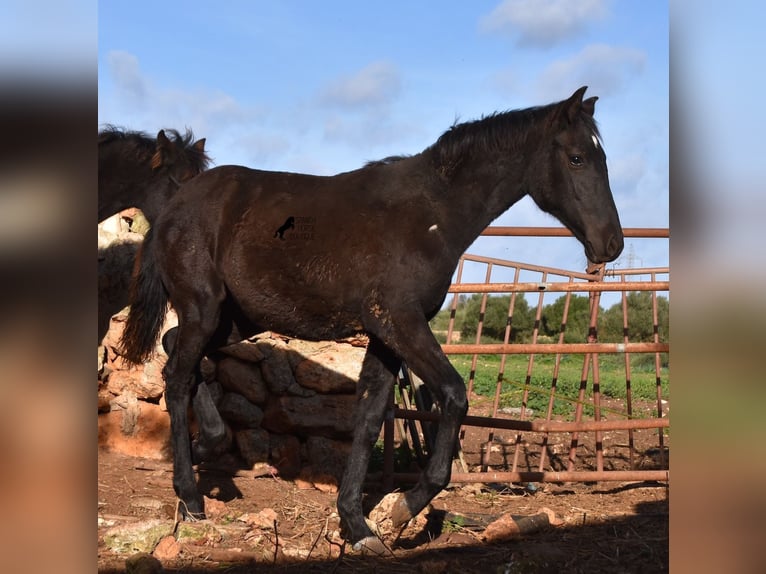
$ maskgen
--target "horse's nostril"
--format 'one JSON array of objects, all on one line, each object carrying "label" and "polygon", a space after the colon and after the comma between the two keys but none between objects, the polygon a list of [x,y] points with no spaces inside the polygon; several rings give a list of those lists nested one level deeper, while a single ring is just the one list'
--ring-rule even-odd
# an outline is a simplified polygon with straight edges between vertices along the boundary
[{"label": "horse's nostril", "polygon": [[607,244],[607,253],[611,256],[616,258],[622,251],[624,242],[621,236],[612,235],[609,240]]}]

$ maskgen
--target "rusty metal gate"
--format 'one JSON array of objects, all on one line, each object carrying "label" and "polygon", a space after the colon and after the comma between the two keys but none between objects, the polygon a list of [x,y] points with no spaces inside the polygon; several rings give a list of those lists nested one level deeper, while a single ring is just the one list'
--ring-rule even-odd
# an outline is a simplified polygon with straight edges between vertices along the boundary
[{"label": "rusty metal gate", "polygon": [[[469,410],[456,451],[451,482],[517,483],[607,481],[669,481],[667,433],[669,425],[662,381],[669,388],[668,372],[660,360],[669,353],[669,342],[660,340],[658,325],[658,293],[669,292],[669,267],[606,268],[603,264],[577,272],[467,254],[460,258],[449,300],[450,318],[443,349],[447,355],[464,355],[471,358],[468,380]],[[383,485],[388,489],[399,483],[416,481],[419,473],[394,471],[394,442],[411,444],[422,463],[432,424],[439,421],[439,413],[419,396],[405,372],[384,424]],[[496,386],[490,416],[472,415],[472,400],[478,361],[489,355],[499,357]],[[633,409],[631,356],[653,354],[655,391],[650,412]],[[622,342],[598,342],[599,303],[602,292],[620,292],[623,327]],[[625,392],[618,409],[605,406],[601,390],[600,355],[622,355]],[[482,343],[484,313],[489,293],[511,295],[503,343]],[[631,324],[626,297],[629,292],[651,292],[652,341],[636,342],[630,340]],[[512,417],[500,415],[500,398],[510,383],[505,371],[509,356],[528,355],[521,400]],[[460,294],[481,294],[481,307],[474,342],[456,341],[455,319]],[[537,293],[534,328],[529,342],[509,343],[518,293]],[[590,314],[587,341],[564,343],[570,299],[573,293],[588,294]],[[562,322],[557,341],[552,342],[540,336],[540,321],[546,294],[552,293],[564,298]],[[563,397],[559,391],[561,358],[574,356],[582,360],[577,398]],[[482,236],[571,237],[571,233],[564,228],[489,227]],[[461,446],[468,426],[486,430],[479,463],[470,470],[463,460]],[[544,390],[532,384],[537,356],[553,356],[551,377]],[[669,229],[647,228],[625,228],[625,238],[649,238],[668,241]],[[547,394],[548,410],[539,416],[532,415],[526,405],[531,392]],[[465,283],[462,278],[465,265],[484,266],[485,282]],[[568,416],[554,415],[554,402],[562,400],[574,402],[574,412]],[[636,448],[635,433],[652,433],[654,446],[640,451]],[[623,468],[615,469],[604,454],[621,448]],[[492,282],[492,274],[497,268],[513,275],[513,282]],[[515,436],[498,447],[497,430],[515,431]],[[556,443],[560,452],[554,453],[552,436],[568,435],[568,443]],[[586,461],[580,452],[587,436],[593,451]],[[500,462],[492,453],[503,450]],[[646,465],[647,455],[652,455],[652,464]]]}]

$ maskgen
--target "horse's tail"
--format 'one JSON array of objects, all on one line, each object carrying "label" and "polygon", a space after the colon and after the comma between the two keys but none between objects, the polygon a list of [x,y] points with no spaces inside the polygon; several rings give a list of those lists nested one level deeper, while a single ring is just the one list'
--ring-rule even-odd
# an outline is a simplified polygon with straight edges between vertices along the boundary
[{"label": "horse's tail", "polygon": [[136,258],[129,298],[130,309],[120,343],[120,352],[126,361],[133,364],[140,364],[152,357],[160,330],[164,324],[168,301],[168,295],[157,268],[153,245],[153,235],[151,227]]}]

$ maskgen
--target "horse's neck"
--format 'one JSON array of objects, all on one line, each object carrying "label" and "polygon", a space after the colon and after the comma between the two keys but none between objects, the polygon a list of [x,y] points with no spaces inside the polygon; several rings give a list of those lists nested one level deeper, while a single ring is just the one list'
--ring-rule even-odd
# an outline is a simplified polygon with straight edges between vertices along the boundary
[{"label": "horse's neck", "polygon": [[516,160],[505,161],[506,168],[501,172],[484,159],[475,161],[476,165],[463,165],[445,185],[450,205],[446,205],[444,226],[454,240],[458,242],[463,251],[468,248],[487,226],[526,194],[524,160],[520,155]]},{"label": "horse's neck", "polygon": [[[101,177],[99,183],[99,220],[132,207],[140,209],[151,223],[156,210],[155,204],[161,201],[167,195],[166,182],[146,171],[144,166],[131,163],[120,162],[116,165],[99,167]],[[142,177],[143,172],[150,175]]]}]

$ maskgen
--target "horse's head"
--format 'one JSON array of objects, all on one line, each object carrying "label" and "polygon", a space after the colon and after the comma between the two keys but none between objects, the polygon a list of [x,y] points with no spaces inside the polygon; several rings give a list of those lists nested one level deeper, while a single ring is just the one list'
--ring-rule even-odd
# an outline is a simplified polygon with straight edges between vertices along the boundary
[{"label": "horse's head", "polygon": [[582,100],[587,87],[581,87],[568,99],[552,107],[549,126],[538,157],[541,163],[532,168],[529,193],[540,208],[553,215],[565,225],[584,246],[588,259],[594,263],[613,261],[623,250],[623,232],[610,188],[605,155],[593,116],[597,96]]},{"label": "horse's head", "polygon": [[167,136],[164,130],[160,130],[157,136],[156,152],[152,158],[151,166],[155,173],[163,170],[173,182],[178,186],[197,175],[206,169],[210,160],[205,151],[205,137],[193,143],[193,134],[189,131],[183,136],[174,130],[170,130],[172,139]]}]

